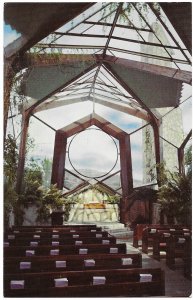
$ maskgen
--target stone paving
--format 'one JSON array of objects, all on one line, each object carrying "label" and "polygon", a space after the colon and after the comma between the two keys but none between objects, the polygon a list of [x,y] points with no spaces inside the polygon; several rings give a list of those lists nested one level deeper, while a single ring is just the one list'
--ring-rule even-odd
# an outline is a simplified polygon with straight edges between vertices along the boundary
[{"label": "stone paving", "polygon": [[122,238],[117,238],[117,242],[120,243],[126,243],[127,247],[127,253],[133,253],[140,252],[142,253],[142,267],[145,268],[160,268],[164,270],[165,272],[165,297],[190,297],[192,293],[192,281],[184,277],[183,272],[183,267],[181,259],[177,259],[176,262],[176,270],[172,270],[167,267],[166,265],[165,258],[161,258],[160,262],[152,258],[152,254],[151,249],[148,255],[141,252],[141,247],[137,248],[139,249],[133,247],[132,244],[132,231],[126,239],[126,237]]},{"label": "stone paving", "polygon": [[[165,272],[165,296],[163,297],[169,298],[175,297],[182,298],[191,297],[192,289],[192,281],[184,277],[183,272],[183,267],[182,262],[179,258],[176,262],[176,271],[169,269],[166,265],[164,257],[159,261],[152,258],[152,254],[151,249],[147,255],[142,252],[140,247],[137,249],[132,246],[133,238],[133,232],[129,228],[125,228],[123,224],[118,223],[114,222],[115,223],[98,223],[97,225],[102,227],[103,229],[108,231],[109,233],[117,238],[117,243],[126,243],[127,247],[127,253],[133,253],[140,252],[142,253],[142,268],[162,268]],[[159,298],[158,296],[154,298]]]}]

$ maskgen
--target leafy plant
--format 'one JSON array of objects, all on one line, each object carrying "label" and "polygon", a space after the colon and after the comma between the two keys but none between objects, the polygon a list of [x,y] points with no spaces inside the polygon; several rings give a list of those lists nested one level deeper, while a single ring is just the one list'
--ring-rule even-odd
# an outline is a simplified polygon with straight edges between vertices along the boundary
[{"label": "leafy plant", "polygon": [[11,185],[13,185],[16,179],[16,175],[18,160],[18,150],[15,138],[11,135],[8,135],[6,139],[5,138],[4,151],[4,174],[6,178],[6,182],[10,184]]},{"label": "leafy plant", "polygon": [[37,220],[38,222],[45,221],[46,221],[49,219],[51,211],[61,209],[64,203],[64,199],[61,190],[57,189],[56,185],[51,185],[50,188],[45,189],[45,188],[41,186],[36,190],[39,191],[41,193],[41,197],[36,201],[37,209],[37,215],[38,213]]},{"label": "leafy plant", "polygon": [[42,174],[41,169],[33,159],[30,162],[29,166],[25,169],[23,185],[21,194],[19,196],[19,204],[25,206],[23,207],[28,207],[29,204],[36,203],[41,200],[42,195],[42,191],[39,189],[42,183]]},{"label": "leafy plant", "polygon": [[186,173],[190,175],[191,177],[192,173],[192,145],[190,145],[186,151],[185,156],[185,161]]},{"label": "leafy plant", "polygon": [[108,194],[108,197],[106,201],[105,202],[109,204],[118,204],[119,206],[120,202],[120,196],[114,195],[109,196]]},{"label": "leafy plant", "polygon": [[52,161],[50,159],[46,158],[44,158],[43,162],[42,160],[43,176],[43,182],[44,186],[49,187],[50,183],[51,175],[52,165]]},{"label": "leafy plant", "polygon": [[64,201],[64,221],[68,221],[69,216],[71,208],[72,208],[72,205],[78,202],[78,198],[70,197],[69,198],[65,198]]},{"label": "leafy plant", "polygon": [[[187,172],[186,174],[181,174],[177,172],[172,173],[164,169],[162,164],[160,175],[161,173],[162,184],[158,191],[158,203],[160,203],[162,211],[165,213],[168,218],[175,218],[180,223],[187,225],[191,225],[192,198],[192,179],[191,172]],[[191,166],[191,162],[189,159],[189,163]]]},{"label": "leafy plant", "polygon": [[18,205],[18,196],[14,189],[16,179],[16,175],[18,159],[18,150],[15,138],[11,135],[8,135],[6,139],[5,138],[4,151],[4,224],[5,230],[9,228],[10,224],[10,215],[12,211],[15,217],[15,224],[19,225],[22,221],[23,216],[23,212],[22,210]]},{"label": "leafy plant", "polygon": [[16,223],[17,221],[18,223],[22,216],[22,210],[18,211],[17,206],[18,195],[16,193],[12,185],[7,181],[5,181],[4,184],[4,226],[6,231],[10,226],[10,216],[11,212],[16,213],[17,211],[18,218],[16,218]]}]

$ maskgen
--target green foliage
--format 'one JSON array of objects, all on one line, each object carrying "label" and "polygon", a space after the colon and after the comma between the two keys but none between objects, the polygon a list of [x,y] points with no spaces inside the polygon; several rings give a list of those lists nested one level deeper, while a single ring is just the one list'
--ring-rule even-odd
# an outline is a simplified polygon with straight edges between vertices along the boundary
[{"label": "green foliage", "polygon": [[78,200],[73,197],[69,197],[67,198],[63,197],[63,192],[56,187],[56,185],[51,185],[50,188],[45,189],[42,187],[38,188],[42,191],[42,197],[38,204],[37,202],[38,208],[37,212],[38,214],[37,220],[38,222],[47,221],[50,217],[50,213],[55,210],[62,210],[64,213],[64,221],[68,221],[70,211],[73,204],[77,203]]},{"label": "green foliage", "polygon": [[18,150],[15,138],[13,136],[9,135],[8,135],[5,141],[4,148],[4,225],[5,229],[9,229],[9,217],[11,212],[13,212],[15,216],[15,224],[20,225],[22,221],[23,216],[23,212],[19,205],[18,204],[19,199],[14,187],[16,179],[17,168],[18,160]]},{"label": "green foliage", "polygon": [[25,169],[24,176],[24,183],[23,185],[24,187],[30,183],[36,181],[41,185],[42,183],[42,172],[40,167],[35,163],[32,164]]},{"label": "green foliage", "polygon": [[[111,20],[109,19],[117,9],[120,4],[122,5],[119,16],[118,21],[119,22],[125,25],[132,26],[134,25],[131,23],[135,21],[133,20],[132,19],[132,14],[135,10],[134,5],[136,5],[136,7],[143,16],[144,17],[141,17],[138,13],[139,22],[140,21],[142,27],[143,23],[143,18],[147,19],[147,15],[148,11],[149,8],[147,3],[143,2],[136,2],[135,4],[130,2],[122,2],[124,3],[118,2],[110,2],[108,6],[103,9],[102,14],[102,18],[103,22],[109,23],[107,22]],[[155,8],[159,10],[158,6],[155,6]]]},{"label": "green foliage", "polygon": [[16,218],[16,223],[17,221],[18,223],[22,216],[22,210],[18,211],[17,206],[18,196],[15,191],[13,187],[9,182],[5,181],[4,184],[4,226],[6,231],[9,227],[9,216],[11,212],[18,213],[18,218]]},{"label": "green foliage", "polygon": [[192,173],[192,145],[190,145],[186,151],[185,154],[185,164],[187,171],[187,172],[191,177]]},{"label": "green foliage", "polygon": [[48,220],[52,211],[55,210],[61,209],[64,203],[64,199],[62,193],[62,191],[57,188],[56,185],[51,185],[50,188],[45,189],[42,186],[37,189],[37,191],[41,193],[41,197],[36,201],[38,217],[37,215],[37,221],[39,222]]},{"label": "green foliage", "polygon": [[16,179],[16,175],[18,160],[18,149],[16,143],[16,141],[14,137],[10,135],[9,134],[5,140],[4,149],[4,174],[6,178],[7,183],[9,183],[12,185],[13,185]]},{"label": "green foliage", "polygon": [[70,197],[69,198],[65,198],[64,201],[64,221],[68,221],[69,216],[71,208],[72,208],[72,205],[78,202],[78,198]]},{"label": "green foliage", "polygon": [[40,189],[39,189],[42,183],[42,174],[41,169],[33,159],[32,159],[29,165],[25,170],[24,175],[24,179],[22,189],[21,195],[20,193],[19,198],[19,204],[25,206],[23,207],[28,207],[29,204],[36,203],[41,200],[42,194],[42,193]]},{"label": "green foliage", "polygon": [[108,196],[107,200],[104,202],[111,204],[118,204],[119,206],[120,202],[120,196],[114,195],[110,195],[112,196]]},{"label": "green foliage", "polygon": [[192,196],[192,179],[190,174],[180,174],[177,172],[172,173],[168,171],[164,171],[164,176],[163,174],[164,181],[162,181],[162,185],[158,191],[158,199],[159,197],[158,203],[160,203],[162,211],[169,217],[175,217],[179,223],[189,225],[191,224]]},{"label": "green foliage", "polygon": [[44,186],[49,187],[50,183],[51,174],[52,166],[52,161],[50,159],[46,158],[45,157],[43,161],[42,161],[43,177],[43,182]]}]

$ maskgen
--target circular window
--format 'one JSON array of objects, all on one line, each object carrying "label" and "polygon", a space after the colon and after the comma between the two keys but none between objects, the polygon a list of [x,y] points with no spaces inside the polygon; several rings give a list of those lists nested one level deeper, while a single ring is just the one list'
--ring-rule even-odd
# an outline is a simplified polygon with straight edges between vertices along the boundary
[{"label": "circular window", "polygon": [[117,163],[118,159],[118,148],[116,143],[114,139],[109,135],[99,129],[94,128],[90,128],[76,134],[72,139],[69,144],[68,151],[68,155],[69,161],[72,167],[76,172],[85,177],[90,178],[98,178],[103,177],[111,172],[115,167]]}]

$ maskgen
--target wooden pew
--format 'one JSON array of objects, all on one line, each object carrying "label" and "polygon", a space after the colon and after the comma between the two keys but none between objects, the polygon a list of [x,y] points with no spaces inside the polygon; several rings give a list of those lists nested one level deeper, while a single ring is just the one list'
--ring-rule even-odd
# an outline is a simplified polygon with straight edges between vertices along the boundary
[{"label": "wooden pew", "polygon": [[73,238],[77,238],[88,237],[86,238],[92,237],[90,238],[99,237],[108,237],[109,235],[107,231],[94,232],[90,231],[81,231],[77,232],[17,232],[9,234],[5,234],[4,236],[4,240],[8,240],[9,238],[10,237],[18,240],[22,240],[26,238],[35,239],[57,239],[59,238],[64,239]]},{"label": "wooden pew", "polygon": [[49,231],[47,232],[54,230],[68,230],[72,229],[84,230],[88,230],[100,228],[101,227],[98,227],[94,224],[79,224],[81,225],[75,224],[76,225],[68,224],[64,224],[66,225],[48,226],[50,225],[45,226],[41,225],[33,226],[12,226],[11,230],[22,231],[32,231],[36,230]]},{"label": "wooden pew", "polygon": [[60,255],[77,254],[81,254],[82,251],[84,254],[84,250],[81,249],[86,249],[88,254],[93,253],[110,253],[110,248],[118,248],[118,253],[126,253],[126,244],[117,244],[113,243],[115,244],[86,244],[78,245],[52,246],[34,246],[36,247],[30,246],[15,246],[5,247],[4,250],[4,258],[9,257],[26,256],[26,251],[33,250],[35,251],[35,255],[39,256],[40,255],[46,255],[46,256],[50,255],[50,251],[53,249],[59,249],[59,251]]},{"label": "wooden pew", "polygon": [[[168,229],[172,226],[170,225],[153,224],[137,224],[134,229],[133,234],[133,247],[138,248],[139,246],[139,242],[142,242],[142,234],[144,229],[147,228],[154,229],[152,228],[159,229]],[[181,225],[174,225],[177,230],[178,226],[181,228]]]},{"label": "wooden pew", "polygon": [[137,224],[134,229],[133,234],[133,247],[138,248],[139,246],[139,241],[143,240],[142,239],[142,233],[145,228],[149,226],[149,224]]},{"label": "wooden pew", "polygon": [[188,239],[187,238],[184,246],[183,260],[184,262],[184,276],[189,279],[193,278],[192,277],[192,237]]},{"label": "wooden pew", "polygon": [[[84,255],[85,254],[77,255],[62,255],[40,256],[18,257],[12,257],[4,258],[4,274],[15,273],[20,273],[24,272],[28,273],[35,272],[59,271],[78,270],[85,270],[92,269],[90,270],[99,269],[113,269],[136,268],[134,267],[140,268],[142,265],[142,257],[140,253],[128,254],[120,254],[122,253],[114,254],[96,254],[96,253]],[[31,265],[29,269],[21,269],[20,262],[31,262]],[[56,261],[65,262],[59,267]],[[128,258],[132,259],[128,262],[129,261],[124,259]]]},{"label": "wooden pew", "polygon": [[159,226],[152,225],[145,228],[142,233],[142,252],[146,253],[147,255],[148,251],[148,247],[152,247],[153,245],[153,240],[154,236],[156,236],[157,231],[164,230],[169,230],[171,231],[175,229],[176,230],[181,230],[185,229],[189,230],[190,229],[182,225],[171,225],[173,226],[165,225],[157,225]]},{"label": "wooden pew", "polygon": [[58,241],[60,245],[63,245],[74,244],[74,245],[79,242],[82,242],[82,244],[102,244],[104,240],[109,240],[111,244],[116,242],[116,238],[111,236],[112,237],[101,237],[103,238],[92,237],[72,238],[64,238],[54,239],[50,238],[34,239],[28,237],[19,239],[18,238],[12,239],[5,239],[4,245],[17,246],[30,246],[30,243],[33,241],[37,241],[39,245],[52,245],[53,240],[54,241]]},{"label": "wooden pew", "polygon": [[102,228],[100,227],[95,227],[91,228],[85,227],[78,227],[72,228],[68,226],[69,227],[54,227],[44,228],[46,227],[40,228],[42,227],[27,228],[23,227],[25,228],[20,227],[15,229],[16,228],[10,228],[6,233],[14,234],[16,231],[16,233],[21,232],[26,232],[26,233],[30,232],[34,233],[39,232],[57,232],[61,233],[70,232],[83,232],[85,231],[90,232],[95,232],[102,231]]},{"label": "wooden pew", "polygon": [[[99,297],[128,296],[132,297],[153,296],[165,296],[165,287],[164,272],[160,269],[131,269],[129,270],[114,270],[113,272],[110,270],[98,270],[92,271],[92,270],[81,272],[67,272],[49,273],[13,274],[5,275],[4,282],[4,296],[7,297]],[[10,289],[10,280],[24,280],[24,289]],[[68,282],[68,286],[56,288],[53,280],[58,278],[67,278]],[[105,280],[105,284],[95,285],[93,283],[93,277],[101,277]],[[147,282],[139,281],[145,274],[152,277],[151,281]]]},{"label": "wooden pew", "polygon": [[178,230],[173,231],[169,230],[158,230],[153,236],[153,254],[153,258],[157,260],[160,260],[160,252],[163,251],[167,252],[167,242],[170,242],[170,237],[174,236],[177,237],[183,237],[187,235],[191,236],[191,232],[190,231]]},{"label": "wooden pew", "polygon": [[190,264],[191,253],[187,253],[187,251],[188,247],[190,251],[191,236],[187,236],[181,235],[182,236],[176,235],[172,235],[166,242],[166,263],[169,268],[174,270],[175,268],[175,262],[176,258],[182,258],[183,261],[185,257],[187,259],[186,264],[187,267],[188,260]]}]

